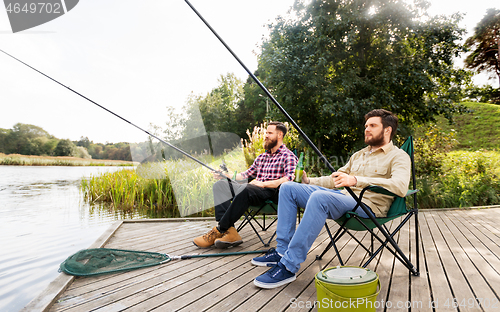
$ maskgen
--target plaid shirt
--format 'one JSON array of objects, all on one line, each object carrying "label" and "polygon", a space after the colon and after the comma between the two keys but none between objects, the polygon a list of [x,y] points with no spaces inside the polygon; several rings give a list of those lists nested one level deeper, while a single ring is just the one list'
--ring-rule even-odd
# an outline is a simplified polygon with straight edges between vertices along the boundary
[{"label": "plaid shirt", "polygon": [[282,144],[275,153],[271,154],[268,150],[257,157],[251,167],[246,171],[241,173],[244,178],[254,178],[258,181],[263,182],[279,179],[283,177],[287,177],[289,181],[293,181],[295,170],[298,160],[296,156],[283,144]]}]

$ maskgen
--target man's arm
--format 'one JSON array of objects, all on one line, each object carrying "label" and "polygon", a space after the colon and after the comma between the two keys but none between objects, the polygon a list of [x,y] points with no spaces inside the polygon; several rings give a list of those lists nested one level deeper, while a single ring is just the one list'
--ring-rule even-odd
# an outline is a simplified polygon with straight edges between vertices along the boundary
[{"label": "man's arm", "polygon": [[282,177],[282,178],[275,180],[268,181],[264,182],[262,182],[255,180],[254,180],[249,183],[263,188],[278,188],[281,184],[289,181],[288,177]]}]

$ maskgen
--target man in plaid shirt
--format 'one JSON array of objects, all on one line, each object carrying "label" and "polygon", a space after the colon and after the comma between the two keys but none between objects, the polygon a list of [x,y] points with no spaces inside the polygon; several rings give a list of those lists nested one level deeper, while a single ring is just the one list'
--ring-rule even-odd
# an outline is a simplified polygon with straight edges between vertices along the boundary
[{"label": "man in plaid shirt", "polygon": [[249,169],[237,175],[236,180],[255,179],[248,183],[241,184],[233,182],[231,184],[218,173],[214,173],[214,177],[221,180],[214,184],[213,190],[215,205],[215,217],[219,224],[206,234],[194,239],[194,244],[202,249],[214,245],[218,248],[225,248],[240,245],[243,241],[233,225],[243,215],[250,205],[255,206],[261,205],[267,200],[278,201],[278,188],[282,183],[294,180],[295,169],[298,159],[283,143],[283,138],[288,130],[282,122],[271,122],[267,128],[264,147],[266,151],[257,157]]}]

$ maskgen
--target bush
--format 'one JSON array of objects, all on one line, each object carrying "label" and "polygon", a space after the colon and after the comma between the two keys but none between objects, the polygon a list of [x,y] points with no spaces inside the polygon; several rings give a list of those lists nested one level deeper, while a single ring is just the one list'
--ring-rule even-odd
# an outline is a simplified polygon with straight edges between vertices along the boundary
[{"label": "bush", "polygon": [[90,154],[88,152],[86,148],[82,146],[77,146],[75,151],[75,155],[73,156],[80,158],[86,159],[90,159],[92,158]]},{"label": "bush", "polygon": [[420,208],[466,207],[500,204],[500,153],[492,151],[478,151],[474,152],[464,151],[455,151],[449,153],[442,158],[442,169],[440,174],[429,175],[425,175],[418,177],[417,185],[420,190],[419,195],[419,202]]},{"label": "bush", "polygon": [[455,131],[452,129],[450,133],[446,133],[434,124],[417,129],[417,133],[421,133],[414,139],[415,153],[415,161],[417,176],[436,174],[440,174],[443,160],[446,156],[446,153],[450,151],[457,143]]},{"label": "bush", "polygon": [[65,139],[59,141],[54,151],[55,156],[75,156],[77,152],[76,151],[76,147],[69,139]]}]

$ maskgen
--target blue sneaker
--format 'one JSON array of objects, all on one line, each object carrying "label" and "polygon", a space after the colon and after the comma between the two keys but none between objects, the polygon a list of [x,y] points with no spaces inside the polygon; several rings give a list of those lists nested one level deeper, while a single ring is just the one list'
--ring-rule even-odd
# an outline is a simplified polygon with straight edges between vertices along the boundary
[{"label": "blue sneaker", "polygon": [[296,278],[295,274],[288,271],[284,265],[279,261],[278,264],[272,267],[270,270],[254,279],[254,285],[259,286],[257,287],[269,289],[279,287],[283,285],[287,284],[295,280]]},{"label": "blue sneaker", "polygon": [[274,248],[272,248],[268,250],[268,251],[264,256],[258,257],[253,258],[251,262],[253,265],[260,266],[268,266],[268,264],[275,265],[281,260],[281,257]]}]

